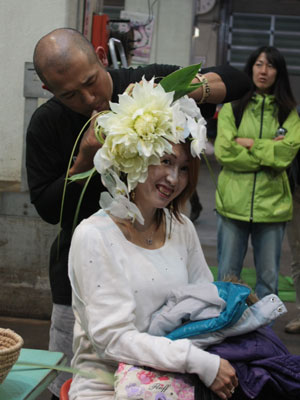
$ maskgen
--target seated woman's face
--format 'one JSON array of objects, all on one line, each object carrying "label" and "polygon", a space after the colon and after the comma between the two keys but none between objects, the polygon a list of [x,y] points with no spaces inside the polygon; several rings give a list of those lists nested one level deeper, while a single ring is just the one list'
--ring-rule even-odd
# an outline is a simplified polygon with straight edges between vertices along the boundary
[{"label": "seated woman's face", "polygon": [[268,60],[265,53],[261,53],[258,57],[254,64],[252,68],[252,77],[254,84],[257,88],[257,92],[262,94],[269,92],[276,79],[277,71],[276,69]]},{"label": "seated woman's face", "polygon": [[186,188],[189,176],[188,172],[190,161],[186,148],[180,144],[172,145],[173,149],[173,154],[165,154],[161,159],[161,165],[151,165],[148,170],[148,176],[146,182],[138,184],[135,190],[135,203],[141,208],[146,208],[150,207],[159,208],[164,208]]}]

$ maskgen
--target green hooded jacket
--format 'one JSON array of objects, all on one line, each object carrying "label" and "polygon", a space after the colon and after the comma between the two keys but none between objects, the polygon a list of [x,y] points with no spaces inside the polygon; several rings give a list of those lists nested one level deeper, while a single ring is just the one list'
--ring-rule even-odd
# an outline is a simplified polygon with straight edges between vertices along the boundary
[{"label": "green hooded jacket", "polygon": [[[218,130],[215,145],[215,155],[218,161],[223,166],[218,179],[218,188],[216,194],[216,207],[219,214],[242,221],[262,222],[267,223],[289,221],[292,217],[292,198],[286,170],[296,155],[300,145],[300,120],[296,109],[291,111],[283,126],[287,131],[283,140],[274,141],[275,135],[279,127],[277,116],[277,109],[273,95],[259,95],[255,94],[246,107],[240,124],[237,130],[231,104],[225,104],[220,111],[218,118]],[[250,150],[234,142],[237,137],[254,139],[254,144]]]}]

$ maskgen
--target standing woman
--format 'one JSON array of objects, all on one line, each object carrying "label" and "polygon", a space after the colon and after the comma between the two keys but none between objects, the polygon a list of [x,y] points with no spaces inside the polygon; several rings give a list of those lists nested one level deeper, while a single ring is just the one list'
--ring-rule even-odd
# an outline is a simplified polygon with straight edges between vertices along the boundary
[{"label": "standing woman", "polygon": [[215,145],[215,156],[223,167],[218,179],[218,189],[216,193],[216,206],[218,214],[218,278],[222,279],[227,275],[240,276],[250,237],[252,241],[257,279],[256,284],[256,292],[259,298],[271,293],[277,293],[281,248],[286,222],[292,219],[292,198],[286,170],[295,156],[300,145],[300,121],[295,107],[296,103],[291,90],[284,58],[276,48],[267,46],[258,49],[251,54],[245,67],[245,71],[252,80],[252,88],[239,102],[224,105],[218,117],[218,130]]}]

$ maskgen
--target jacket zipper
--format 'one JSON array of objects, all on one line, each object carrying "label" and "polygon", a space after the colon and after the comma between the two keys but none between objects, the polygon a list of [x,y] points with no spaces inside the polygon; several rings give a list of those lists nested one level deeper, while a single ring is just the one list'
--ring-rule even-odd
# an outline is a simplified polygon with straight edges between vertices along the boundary
[{"label": "jacket zipper", "polygon": [[[251,199],[251,205],[250,218],[250,222],[253,222],[253,216],[254,202],[255,188],[256,184],[257,172],[254,172],[254,178],[252,194]],[[261,108],[261,114],[260,129],[259,138],[263,137],[262,136],[263,120],[264,109],[265,97],[263,97],[263,100]]]}]

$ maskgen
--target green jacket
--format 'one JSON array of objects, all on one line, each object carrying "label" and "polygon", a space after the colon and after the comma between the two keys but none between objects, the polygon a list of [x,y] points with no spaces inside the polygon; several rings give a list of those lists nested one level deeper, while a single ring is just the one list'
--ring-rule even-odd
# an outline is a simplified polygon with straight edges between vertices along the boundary
[{"label": "green jacket", "polygon": [[[238,130],[236,126],[231,104],[225,104],[220,111],[218,118],[218,130],[215,145],[215,156],[223,167],[218,178],[218,188],[216,194],[216,207],[219,214],[242,221],[265,222],[278,222],[287,221],[292,218],[292,199],[286,169],[295,157],[300,146],[300,120],[296,109],[291,112],[282,126],[287,130],[284,140],[278,141],[273,140],[279,125],[276,115],[276,108],[273,95],[254,95],[245,110]],[[233,140],[238,137],[254,139],[254,144],[250,150],[238,144]]]}]

